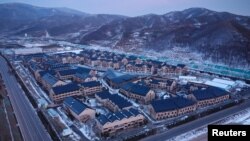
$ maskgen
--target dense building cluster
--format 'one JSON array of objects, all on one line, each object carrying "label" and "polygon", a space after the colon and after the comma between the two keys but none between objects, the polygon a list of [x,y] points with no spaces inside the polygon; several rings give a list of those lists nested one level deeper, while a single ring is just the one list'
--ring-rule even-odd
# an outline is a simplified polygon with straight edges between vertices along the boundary
[{"label": "dense building cluster", "polygon": [[[184,75],[188,73],[186,66],[181,64],[174,66],[158,61],[144,59],[134,56],[128,56],[121,54],[117,54],[104,51],[92,50],[84,50],[78,54],[73,53],[53,54],[38,54],[19,56],[23,63],[32,73],[37,81],[47,93],[54,104],[62,104],[65,110],[76,119],[82,122],[90,120],[95,120],[97,128],[101,134],[114,133],[126,129],[139,126],[145,124],[150,117],[154,120],[162,120],[182,116],[193,112],[198,109],[203,107],[220,103],[229,99],[231,94],[222,89],[191,81],[184,84],[179,82],[179,79],[170,76]],[[95,99],[95,101],[109,112],[105,114],[101,113],[93,106],[87,103],[86,99]],[[159,95],[159,91],[164,92],[164,95]],[[140,105],[135,107],[135,104]],[[144,109],[139,108],[144,106]]]}]

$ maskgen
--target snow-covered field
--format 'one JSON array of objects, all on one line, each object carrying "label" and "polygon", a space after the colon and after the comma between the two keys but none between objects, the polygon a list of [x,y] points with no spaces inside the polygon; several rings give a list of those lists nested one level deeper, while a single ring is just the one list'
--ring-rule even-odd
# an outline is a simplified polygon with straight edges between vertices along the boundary
[{"label": "snow-covered field", "polygon": [[[218,124],[224,124],[222,125],[229,124],[238,124],[249,125],[250,123],[250,108],[245,110],[244,110],[237,113],[219,121]],[[201,136],[206,136],[207,131],[207,127],[206,126],[204,127],[198,128],[188,132],[172,138],[167,141],[187,141],[200,140],[196,138],[198,137]]]}]

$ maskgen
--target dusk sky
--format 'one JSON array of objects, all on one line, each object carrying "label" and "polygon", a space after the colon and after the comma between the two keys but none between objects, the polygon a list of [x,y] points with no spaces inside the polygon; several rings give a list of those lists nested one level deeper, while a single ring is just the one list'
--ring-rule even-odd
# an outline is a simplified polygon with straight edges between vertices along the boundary
[{"label": "dusk sky", "polygon": [[202,7],[217,11],[225,11],[237,14],[243,15],[250,16],[250,0],[0,0],[0,3],[14,2],[18,2],[30,4],[38,6],[47,7],[66,7],[82,11],[83,12],[94,14],[117,14],[131,16],[135,16],[147,14],[151,13],[158,14],[163,14],[172,11],[182,10],[193,7]]}]

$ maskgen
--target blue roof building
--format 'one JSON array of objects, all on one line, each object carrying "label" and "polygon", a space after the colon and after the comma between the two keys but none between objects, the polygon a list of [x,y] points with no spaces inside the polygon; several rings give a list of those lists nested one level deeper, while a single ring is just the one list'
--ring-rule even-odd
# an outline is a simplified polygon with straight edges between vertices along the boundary
[{"label": "blue roof building", "polygon": [[52,87],[52,89],[50,91],[50,95],[51,99],[55,102],[60,102],[64,100],[64,98],[72,96],[77,96],[82,94],[81,90],[80,92],[80,87],[75,83],[71,83],[69,84],[68,84],[60,86]]},{"label": "blue roof building", "polygon": [[226,91],[222,89],[215,87],[209,86],[211,87],[209,87],[205,89],[200,89],[193,92],[193,94],[198,101],[201,100],[211,99],[214,98],[223,96],[228,95],[230,94]]},{"label": "blue roof building", "polygon": [[91,81],[89,82],[84,82],[79,84],[79,86],[83,89],[84,95],[92,95],[102,91],[102,84],[100,82],[96,81]]},{"label": "blue roof building", "polygon": [[71,83],[66,85],[54,87],[51,89],[53,90],[55,95],[58,95],[67,93],[75,91],[79,91],[80,87],[75,83]]},{"label": "blue roof building", "polygon": [[94,118],[95,116],[95,111],[89,107],[85,104],[80,101],[79,100],[72,97],[68,97],[64,99],[63,104],[66,109],[70,111],[70,112],[74,117],[80,121],[86,121],[91,118]]},{"label": "blue roof building", "polygon": [[133,98],[142,102],[143,103],[147,103],[155,98],[155,92],[148,87],[148,86],[136,84],[134,83],[127,83],[125,84],[121,87],[120,92],[121,93],[125,95],[130,98]]},{"label": "blue roof building", "polygon": [[58,79],[56,78],[52,75],[48,73],[47,72],[44,76],[43,74],[42,80],[43,78],[43,82],[44,80],[47,84],[53,86],[56,82],[57,84]]},{"label": "blue roof building", "polygon": [[68,97],[64,99],[63,104],[73,111],[74,113],[78,115],[83,112],[86,108],[89,108],[87,105],[76,99],[72,97]]},{"label": "blue roof building", "polygon": [[97,81],[91,81],[89,82],[85,82],[78,84],[82,87],[86,87],[84,88],[91,87],[89,88],[93,87],[96,87],[101,86],[101,83]]},{"label": "blue roof building", "polygon": [[158,120],[168,118],[177,116],[182,115],[186,113],[192,112],[196,110],[196,103],[193,101],[192,100],[181,97],[175,97],[173,98],[157,100],[151,102],[151,106],[149,109],[150,113],[152,117]]},{"label": "blue roof building", "polygon": [[58,71],[59,75],[62,76],[72,75],[76,74],[77,70],[75,69],[66,69],[68,70],[64,70]]},{"label": "blue roof building", "polygon": [[229,94],[230,93],[222,89],[215,87],[209,86],[211,87],[209,87],[205,89],[201,89],[193,91],[193,95],[195,99],[197,102],[198,107],[202,107],[215,104],[226,100],[230,98]]},{"label": "blue roof building", "polygon": [[66,83],[58,79],[49,73],[46,73],[46,74],[42,76],[42,83],[44,87],[48,90],[52,88],[53,87],[63,85],[67,84]]},{"label": "blue roof building", "polygon": [[72,79],[73,78],[75,74],[86,74],[87,75],[88,73],[89,75],[91,70],[86,68],[82,68],[78,67],[79,68],[69,69],[58,71],[58,76],[62,79]]},{"label": "blue roof building", "polygon": [[129,75],[127,74],[119,76],[113,76],[115,75],[110,72],[109,75],[105,75],[104,79],[107,83],[107,84],[113,88],[117,89],[119,88],[126,83],[133,81],[137,79],[137,76],[133,75]]},{"label": "blue roof building", "polygon": [[101,92],[100,92],[96,94],[96,98],[105,106],[112,110],[114,112],[119,110],[126,109],[130,108],[132,105],[132,103],[131,103],[127,100],[117,94],[111,94],[107,91],[103,91]]},{"label": "blue roof building", "polygon": [[145,122],[145,118],[137,109],[129,108],[131,109],[126,109],[105,115],[101,114],[96,120],[97,120],[97,126],[101,131],[101,133],[113,133],[130,128],[136,127],[144,124]]}]

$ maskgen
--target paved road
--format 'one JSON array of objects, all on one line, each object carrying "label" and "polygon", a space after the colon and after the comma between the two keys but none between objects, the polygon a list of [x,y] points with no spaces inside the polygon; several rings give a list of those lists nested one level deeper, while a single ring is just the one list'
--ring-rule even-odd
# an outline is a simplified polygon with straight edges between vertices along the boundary
[{"label": "paved road", "polygon": [[247,100],[247,101],[239,105],[223,110],[207,116],[193,121],[188,123],[171,129],[163,133],[152,136],[150,136],[142,140],[143,141],[162,141],[170,139],[174,137],[182,134],[192,130],[200,127],[205,126],[210,123],[212,123],[218,121],[218,120],[226,117],[250,107],[250,100]]},{"label": "paved road", "polygon": [[19,126],[24,140],[27,141],[52,141],[52,140],[49,135],[46,131],[35,111],[25,95],[22,89],[20,88],[16,79],[14,76],[8,73],[8,67],[7,63],[1,55],[0,57],[0,72],[2,75],[8,94],[9,97],[15,113],[17,120]]}]

